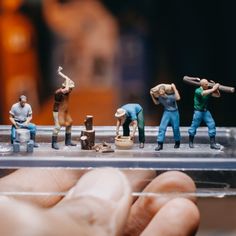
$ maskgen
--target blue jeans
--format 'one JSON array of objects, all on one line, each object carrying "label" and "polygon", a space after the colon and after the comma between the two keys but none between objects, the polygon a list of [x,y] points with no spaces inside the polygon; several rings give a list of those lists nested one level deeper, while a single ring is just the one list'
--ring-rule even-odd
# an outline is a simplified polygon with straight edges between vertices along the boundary
[{"label": "blue jeans", "polygon": [[[19,128],[28,129],[30,132],[30,136],[35,135],[36,133],[36,125],[32,123],[27,124],[29,125],[18,124]],[[11,131],[11,142],[13,142],[13,141],[16,137],[16,128],[13,124],[12,126]]]},{"label": "blue jeans", "polygon": [[208,128],[208,133],[209,137],[214,137],[216,135],[216,131],[215,122],[211,114],[208,110],[206,111],[199,111],[195,110],[194,113],[192,122],[191,126],[188,131],[189,135],[194,136],[195,136],[197,129],[200,125],[203,120],[206,124]]},{"label": "blue jeans", "polygon": [[166,130],[169,124],[173,127],[172,128],[174,136],[174,140],[176,141],[180,141],[180,133],[179,124],[180,126],[179,118],[179,114],[178,110],[174,111],[169,111],[165,110],[163,114],[159,128],[159,130],[157,138],[157,142],[161,142],[163,143],[165,139],[165,136]]}]

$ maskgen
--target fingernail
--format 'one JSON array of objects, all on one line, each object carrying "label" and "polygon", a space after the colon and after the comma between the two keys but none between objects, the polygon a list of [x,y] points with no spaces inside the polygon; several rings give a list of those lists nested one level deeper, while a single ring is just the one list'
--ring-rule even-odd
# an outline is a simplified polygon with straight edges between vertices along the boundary
[{"label": "fingernail", "polygon": [[110,168],[101,168],[103,169],[99,169],[93,170],[85,174],[79,181],[75,187],[71,195],[72,197],[85,196],[90,196],[103,199],[103,200],[107,200],[118,201],[124,196],[125,192],[130,191],[130,187],[126,178],[123,173],[116,169]]}]

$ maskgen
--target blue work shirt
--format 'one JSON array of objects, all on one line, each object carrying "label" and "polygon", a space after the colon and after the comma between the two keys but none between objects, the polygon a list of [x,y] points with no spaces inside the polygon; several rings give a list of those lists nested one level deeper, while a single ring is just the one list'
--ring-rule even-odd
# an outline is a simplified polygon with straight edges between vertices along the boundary
[{"label": "blue work shirt", "polygon": [[120,108],[123,108],[126,112],[126,114],[127,118],[131,119],[133,122],[133,120],[137,120],[137,115],[142,109],[142,107],[138,104],[133,103],[129,103],[129,104],[124,105]]}]

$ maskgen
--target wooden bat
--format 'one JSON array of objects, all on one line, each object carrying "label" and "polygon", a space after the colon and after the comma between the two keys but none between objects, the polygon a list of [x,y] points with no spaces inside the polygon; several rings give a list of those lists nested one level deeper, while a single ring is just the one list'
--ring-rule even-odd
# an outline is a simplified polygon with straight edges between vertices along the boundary
[{"label": "wooden bat", "polygon": [[[200,78],[187,76],[184,76],[183,79],[183,81],[189,84],[197,86],[200,86]],[[220,91],[228,93],[234,93],[235,91],[235,89],[236,88],[227,86],[221,85],[220,84],[219,89]],[[209,87],[213,87],[214,85],[214,83],[209,82]]]}]

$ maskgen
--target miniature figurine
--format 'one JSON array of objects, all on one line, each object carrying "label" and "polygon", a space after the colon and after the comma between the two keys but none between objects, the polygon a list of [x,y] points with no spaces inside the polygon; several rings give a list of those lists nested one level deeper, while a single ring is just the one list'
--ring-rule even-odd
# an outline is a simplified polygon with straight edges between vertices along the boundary
[{"label": "miniature figurine", "polygon": [[25,95],[21,95],[19,98],[19,102],[13,104],[9,113],[10,113],[10,117],[9,118],[12,124],[11,133],[11,143],[13,144],[16,137],[16,129],[28,129],[30,132],[30,138],[33,142],[33,146],[37,148],[39,145],[35,142],[36,132],[36,125],[30,122],[32,119],[32,110],[31,105],[27,103],[27,98]]},{"label": "miniature figurine", "polygon": [[[115,114],[116,119],[117,117],[116,131],[116,135],[119,136],[119,129],[122,124],[123,128],[123,136],[131,136],[131,139],[134,140],[135,134],[135,133],[138,126],[139,137],[139,141],[140,143],[139,148],[144,148],[145,138],[145,129],[143,109],[139,104],[131,103],[124,105],[120,108],[118,108]],[[130,123],[132,126],[132,134],[130,135],[130,127],[129,129]]]},{"label": "miniature figurine", "polygon": [[[207,107],[207,105],[208,101],[211,96],[216,97],[220,97],[221,95],[219,91],[219,83],[215,83],[211,80],[210,82],[215,84],[210,88],[209,87],[209,83],[207,79],[203,79],[197,78],[200,83],[200,87],[195,90],[194,97],[194,111],[193,118],[191,126],[188,131],[189,135],[189,147],[192,148],[194,147],[193,143],[194,139],[194,137],[196,134],[197,129],[200,125],[203,120],[206,124],[208,128],[208,134],[210,138],[210,148],[218,150],[222,147],[215,142],[216,130],[215,122],[210,112]],[[196,78],[192,78],[195,80],[196,82]]]},{"label": "miniature figurine", "polygon": [[165,135],[167,127],[169,124],[172,126],[174,137],[175,143],[174,148],[179,148],[180,146],[180,131],[179,127],[180,123],[179,118],[179,114],[178,107],[176,101],[180,100],[180,96],[178,91],[176,88],[175,84],[171,83],[173,84],[160,84],[151,89],[150,92],[153,101],[156,105],[161,104],[162,104],[164,108],[164,112],[162,116],[161,122],[159,128],[157,139],[158,146],[154,150],[159,151],[163,149],[163,144],[165,139]]},{"label": "miniature figurine", "polygon": [[57,141],[58,141],[58,134],[62,126],[65,126],[65,145],[68,146],[77,146],[71,140],[71,133],[72,119],[70,115],[68,110],[68,106],[69,96],[72,90],[75,86],[74,82],[68,77],[61,72],[62,68],[63,67],[59,67],[58,69],[58,73],[61,77],[65,79],[64,83],[63,83],[61,88],[57,89],[54,95],[54,100],[53,113],[54,123],[55,125],[52,136],[52,148],[58,150],[59,148]]}]

